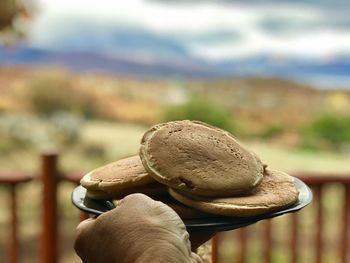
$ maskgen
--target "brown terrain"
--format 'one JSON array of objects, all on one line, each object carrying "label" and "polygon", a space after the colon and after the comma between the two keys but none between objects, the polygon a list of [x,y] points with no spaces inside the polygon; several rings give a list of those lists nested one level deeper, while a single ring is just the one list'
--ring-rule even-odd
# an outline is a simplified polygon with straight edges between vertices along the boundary
[{"label": "brown terrain", "polygon": [[86,73],[74,73],[59,69],[53,69],[13,67],[0,67],[0,111],[32,111],[32,105],[28,102],[26,94],[44,85],[51,89],[59,87],[58,83],[69,86],[59,92],[69,91],[82,98],[86,97],[100,112],[105,117],[125,122],[131,122],[152,123],[160,121],[163,108],[169,105],[180,104],[186,101],[191,97],[205,97],[230,111],[232,115],[253,129],[259,129],[268,125],[284,125],[288,127],[297,127],[306,122],[315,115],[329,112],[346,114],[350,114],[350,92],[343,90],[323,90],[302,84],[286,80],[271,78],[241,78],[226,80],[172,80],[132,77],[124,77],[104,74]]}]

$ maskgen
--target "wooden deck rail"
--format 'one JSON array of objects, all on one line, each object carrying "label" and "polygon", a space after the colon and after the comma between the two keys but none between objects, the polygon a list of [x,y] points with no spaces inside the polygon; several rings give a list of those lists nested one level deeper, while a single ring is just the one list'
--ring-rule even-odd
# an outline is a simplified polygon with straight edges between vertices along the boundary
[{"label": "wooden deck rail", "polygon": [[[41,155],[41,163],[40,176],[36,177],[30,174],[23,172],[10,172],[0,171],[0,184],[3,185],[8,186],[10,198],[10,211],[11,215],[10,222],[10,226],[7,255],[7,262],[11,263],[15,263],[19,262],[18,257],[19,253],[18,234],[17,200],[17,195],[16,193],[17,185],[21,183],[26,183],[30,181],[34,178],[42,181],[43,190],[42,195],[43,199],[42,214],[42,230],[40,242],[40,247],[39,258],[41,263],[54,263],[59,261],[58,248],[58,236],[57,197],[57,188],[60,181],[65,180],[78,185],[83,173],[79,172],[66,173],[64,174],[59,172],[58,167],[58,154],[54,152],[46,152]],[[86,213],[80,213],[80,219],[83,220],[89,217]]]},{"label": "wooden deck rail", "polygon": [[[338,243],[340,262],[345,263],[349,262],[348,259],[349,231],[348,226],[350,222],[350,175],[344,175],[328,173],[318,174],[318,176],[312,175],[305,173],[297,175],[297,176],[311,187],[313,191],[314,198],[313,202],[316,207],[316,211],[315,215],[316,219],[315,250],[315,263],[322,263],[322,256],[324,251],[323,244],[323,235],[325,222],[323,202],[323,193],[325,186],[329,186],[331,184],[338,184],[342,185],[344,191],[343,200],[340,200],[343,204],[340,217],[341,218],[340,231],[340,238],[338,241]],[[292,226],[296,228],[298,226]],[[297,217],[297,214],[294,215]],[[297,222],[293,223],[296,224]]]},{"label": "wooden deck rail", "polygon": [[[345,263],[349,263],[349,234],[350,212],[350,174],[335,174],[329,173],[325,174],[297,173],[293,175],[301,179],[312,188],[314,198],[312,206],[316,210],[313,214],[314,218],[314,237],[313,235],[314,253],[313,258],[315,263],[321,263],[325,252],[324,243],[325,210],[323,200],[324,188],[334,184],[340,185],[344,191],[342,200],[338,200],[342,205],[340,216],[341,220],[339,232],[339,239],[336,243],[337,252],[339,260],[338,262]],[[289,235],[289,262],[295,263],[299,262],[300,258],[299,252],[300,248],[298,245],[300,234],[299,226],[300,222],[299,217],[299,213],[295,213],[287,215],[289,228],[285,230],[285,235]],[[272,262],[273,240],[273,233],[274,219],[266,220],[261,224],[263,228],[262,242],[263,250],[261,261],[267,263]],[[239,247],[236,258],[232,259],[232,262],[247,262],[247,252],[248,232],[251,227],[249,226],[238,230]],[[219,262],[219,254],[217,248],[221,239],[221,235],[219,233],[212,241],[213,248],[212,257],[212,262]]]},{"label": "wooden deck rail", "polygon": [[40,262],[45,263],[58,263],[58,246],[57,228],[58,224],[57,211],[57,186],[59,178],[58,175],[58,170],[57,166],[58,156],[56,153],[52,152],[53,153],[45,153],[41,155],[42,160],[41,167],[42,174],[41,175],[41,179],[43,183],[43,200],[42,223],[43,229],[42,231],[40,255]]},{"label": "wooden deck rail", "polygon": [[[41,251],[39,257],[42,263],[54,263],[59,262],[58,245],[58,239],[57,232],[58,234],[57,203],[57,193],[58,183],[62,180],[66,180],[79,185],[80,180],[84,173],[61,173],[58,168],[58,154],[54,152],[42,154],[42,171],[43,193],[43,207],[42,218],[43,225],[41,243]],[[80,219],[83,220],[89,217],[87,214],[81,212]]]},{"label": "wooden deck rail", "polygon": [[[350,174],[335,174],[329,173],[325,174],[297,173],[293,175],[298,177],[306,183],[312,188],[314,196],[313,207],[315,210],[314,216],[315,228],[313,239],[314,249],[314,262],[321,263],[324,252],[324,225],[326,221],[323,204],[323,198],[324,188],[330,185],[335,184],[340,185],[344,191],[343,197],[341,201],[342,206],[340,215],[341,221],[340,225],[339,238],[337,245],[339,257],[339,262],[344,263],[349,261],[348,249],[349,243],[350,203]],[[58,169],[58,155],[55,153],[44,153],[41,157],[41,176],[35,178],[42,180],[43,186],[43,202],[42,221],[41,252],[39,256],[40,262],[45,263],[53,263],[58,261],[57,220],[57,194],[56,192],[58,184],[61,180],[67,180],[77,185],[83,174],[79,172],[69,173],[60,173]],[[17,218],[16,211],[16,184],[21,183],[28,182],[32,179],[31,175],[24,173],[10,173],[0,172],[0,184],[9,185],[11,199],[10,206],[11,216],[10,233],[8,255],[8,262],[13,263],[18,262]],[[299,262],[300,256],[300,226],[299,212],[288,216],[288,227],[286,235],[289,235],[289,256],[290,262],[295,263]],[[265,220],[262,224],[262,251],[261,262],[273,262],[274,235],[273,231],[274,227],[274,220]],[[250,227],[246,227],[235,231],[238,235],[238,253],[232,262],[248,262],[249,248],[249,241],[250,237],[249,232]],[[220,262],[219,254],[221,239],[221,235],[216,235],[212,240],[212,262],[216,263]],[[83,214],[80,219],[84,219],[88,216]]]},{"label": "wooden deck rail", "polygon": [[10,211],[11,215],[10,222],[10,228],[8,246],[8,263],[18,263],[18,253],[19,255],[18,246],[18,228],[17,207],[17,203],[16,188],[18,184],[23,183],[30,181],[33,177],[29,174],[25,173],[2,172],[0,175],[0,184],[4,184],[8,186],[10,191]]}]

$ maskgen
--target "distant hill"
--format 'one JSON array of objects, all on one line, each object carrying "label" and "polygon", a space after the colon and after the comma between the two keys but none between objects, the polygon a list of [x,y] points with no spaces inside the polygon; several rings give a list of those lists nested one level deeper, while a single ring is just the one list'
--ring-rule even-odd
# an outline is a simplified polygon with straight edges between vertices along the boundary
[{"label": "distant hill", "polygon": [[118,57],[106,56],[97,53],[87,52],[59,52],[23,47],[9,49],[0,47],[0,65],[51,65],[64,67],[74,71],[92,71],[114,73],[131,75],[165,77],[204,78],[224,78],[256,76],[286,78],[289,79],[312,84],[318,87],[326,87],[331,88],[338,87],[350,89],[350,57],[339,57],[320,63],[303,60],[287,60],[276,57],[261,56],[244,59],[230,60],[212,63],[189,57],[179,51],[179,56],[175,55],[167,58],[161,56],[157,57],[130,56],[130,54],[119,55]]},{"label": "distant hill", "polygon": [[212,71],[212,67],[194,62],[174,61],[171,63],[160,61],[141,60],[136,61],[131,59],[116,57],[108,57],[95,53],[71,52],[67,53],[48,51],[30,48],[9,49],[9,50],[0,48],[0,60],[2,65],[46,65],[61,66],[76,71],[99,71],[113,73],[120,73],[140,75],[165,76],[176,76],[178,75],[186,77],[212,77],[217,76],[218,73]]},{"label": "distant hill", "polygon": [[257,77],[213,78],[199,78],[191,80],[171,80],[163,78],[149,77],[121,74],[93,73],[85,74],[39,65],[34,66],[0,66],[0,111],[31,111],[31,106],[24,95],[31,91],[35,92],[35,87],[57,88],[57,83],[63,83],[80,94],[79,98],[93,99],[99,105],[108,118],[115,118],[122,121],[146,120],[150,123],[158,121],[162,111],[166,105],[177,105],[184,103],[192,98],[205,98],[226,109],[236,118],[240,119],[247,128],[246,134],[253,134],[263,130],[270,126],[279,127],[298,127],[308,122],[319,114],[327,112],[349,115],[350,111],[350,90],[322,90],[311,86],[280,78]]}]

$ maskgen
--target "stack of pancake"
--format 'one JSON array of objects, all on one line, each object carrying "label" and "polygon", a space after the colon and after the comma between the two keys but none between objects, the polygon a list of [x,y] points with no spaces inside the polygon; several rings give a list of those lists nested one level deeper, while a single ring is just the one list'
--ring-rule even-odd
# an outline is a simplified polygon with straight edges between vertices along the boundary
[{"label": "stack of pancake", "polygon": [[87,194],[90,198],[99,199],[120,199],[131,193],[143,193],[170,206],[184,219],[208,217],[215,215],[234,216],[238,217],[253,216],[280,210],[295,203],[299,197],[293,178],[285,173],[267,168],[257,155],[247,149],[230,133],[202,122],[185,120],[171,122],[155,125],[143,135],[138,155],[116,161],[94,170],[83,177],[80,184],[87,189]]}]

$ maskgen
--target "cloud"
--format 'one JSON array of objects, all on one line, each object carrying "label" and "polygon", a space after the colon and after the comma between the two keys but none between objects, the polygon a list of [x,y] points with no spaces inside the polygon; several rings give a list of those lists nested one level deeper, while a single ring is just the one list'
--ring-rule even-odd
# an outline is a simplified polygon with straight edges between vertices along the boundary
[{"label": "cloud", "polygon": [[[258,1],[241,2],[221,1],[188,1],[178,2],[137,0],[121,1],[93,0],[73,0],[68,3],[64,1],[54,0],[40,0],[41,10],[34,22],[30,32],[29,45],[49,49],[79,50],[100,52],[108,54],[116,54],[135,51],[148,55],[159,50],[162,56],[169,56],[182,54],[210,61],[217,61],[263,55],[294,57],[301,59],[321,60],[344,53],[350,54],[350,16],[341,8],[337,8],[338,5],[330,6],[324,1],[308,1],[304,3],[289,1],[276,2],[272,1],[262,4]],[[340,6],[347,5],[345,1],[338,1]]]}]

